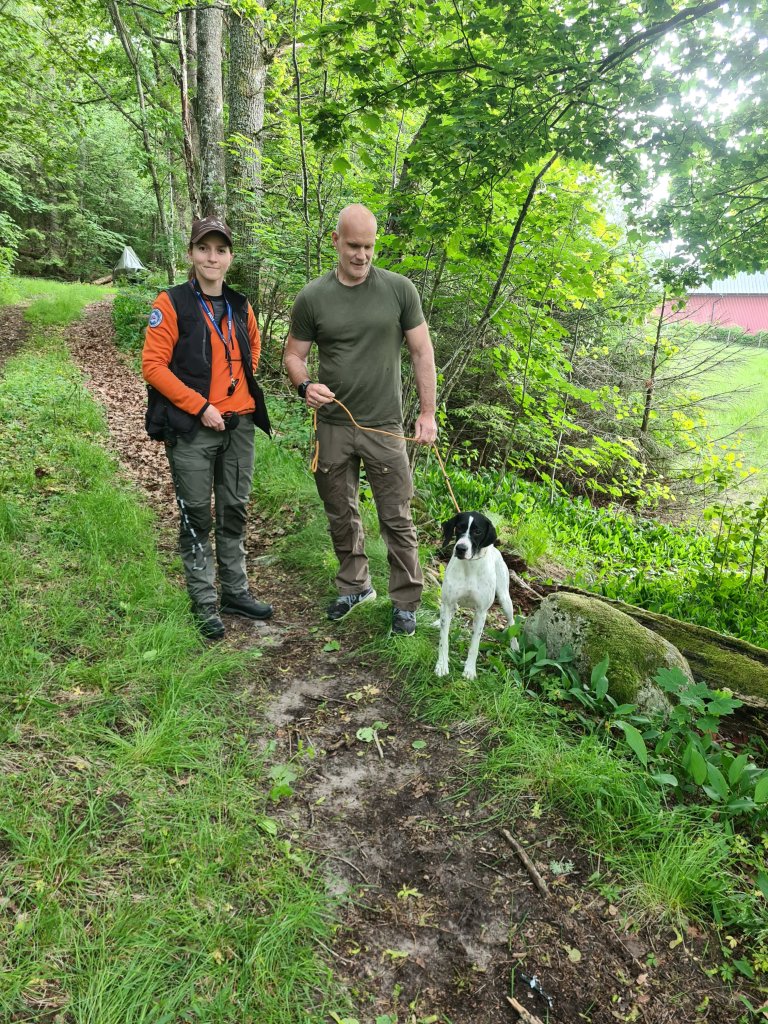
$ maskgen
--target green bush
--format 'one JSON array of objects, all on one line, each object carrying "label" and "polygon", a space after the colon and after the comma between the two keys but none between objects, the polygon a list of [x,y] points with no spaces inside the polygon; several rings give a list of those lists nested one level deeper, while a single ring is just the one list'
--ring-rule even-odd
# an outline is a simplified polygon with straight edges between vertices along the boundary
[{"label": "green bush", "polygon": [[115,333],[116,345],[120,350],[137,356],[142,350],[148,316],[154,300],[163,285],[152,277],[140,284],[126,285],[120,288],[114,299],[112,314]]}]

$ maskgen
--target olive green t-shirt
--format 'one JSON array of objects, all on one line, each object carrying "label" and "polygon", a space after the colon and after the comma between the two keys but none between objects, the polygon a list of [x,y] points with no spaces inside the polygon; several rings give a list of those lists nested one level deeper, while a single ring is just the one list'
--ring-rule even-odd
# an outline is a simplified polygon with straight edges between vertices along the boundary
[{"label": "olive green t-shirt", "polygon": [[[292,313],[291,335],[297,340],[316,343],[319,351],[319,378],[350,411],[357,422],[369,426],[399,425],[402,421],[401,352],[404,332],[425,322],[419,296],[411,281],[401,275],[372,266],[365,281],[353,287],[340,284],[333,270],[307,284],[296,297]],[[338,405],[332,403],[322,407],[318,414],[324,421],[349,422],[347,415]]]}]

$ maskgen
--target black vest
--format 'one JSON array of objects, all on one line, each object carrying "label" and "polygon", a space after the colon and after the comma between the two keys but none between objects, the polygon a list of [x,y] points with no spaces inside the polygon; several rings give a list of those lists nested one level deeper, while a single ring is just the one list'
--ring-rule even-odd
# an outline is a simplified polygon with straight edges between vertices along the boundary
[{"label": "black vest", "polygon": [[[166,289],[176,312],[178,328],[178,338],[169,366],[170,370],[186,385],[208,400],[212,368],[212,350],[211,327],[201,308],[191,282]],[[146,416],[146,431],[153,440],[171,440],[175,434],[192,439],[200,428],[200,415],[194,416],[179,408],[152,386],[148,386],[148,404]],[[246,383],[257,408],[254,417],[255,424],[269,434],[270,428],[263,393],[255,380],[248,327],[248,303],[246,297],[223,284],[223,294],[232,309],[233,323],[240,350]]]}]

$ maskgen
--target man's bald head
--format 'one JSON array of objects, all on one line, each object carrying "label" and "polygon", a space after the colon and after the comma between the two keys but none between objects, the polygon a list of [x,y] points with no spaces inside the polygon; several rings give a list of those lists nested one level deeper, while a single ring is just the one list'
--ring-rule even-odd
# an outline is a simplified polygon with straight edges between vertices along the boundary
[{"label": "man's bald head", "polygon": [[362,204],[350,204],[341,210],[337,221],[336,232],[339,235],[363,231],[377,231],[377,219],[370,210]]}]

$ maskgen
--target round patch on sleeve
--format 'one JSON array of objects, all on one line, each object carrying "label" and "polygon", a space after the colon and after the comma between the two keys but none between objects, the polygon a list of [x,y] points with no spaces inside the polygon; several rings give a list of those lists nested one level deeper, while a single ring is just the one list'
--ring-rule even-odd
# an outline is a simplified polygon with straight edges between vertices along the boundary
[{"label": "round patch on sleeve", "polygon": [[156,327],[161,323],[163,319],[163,315],[160,309],[156,308],[153,308],[150,314],[148,323],[150,328]]}]

